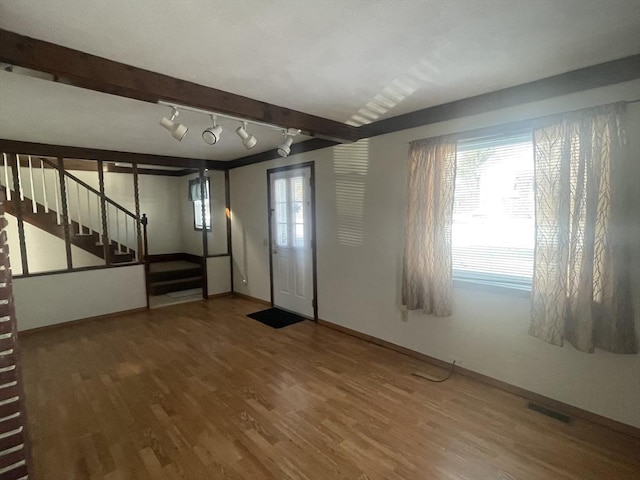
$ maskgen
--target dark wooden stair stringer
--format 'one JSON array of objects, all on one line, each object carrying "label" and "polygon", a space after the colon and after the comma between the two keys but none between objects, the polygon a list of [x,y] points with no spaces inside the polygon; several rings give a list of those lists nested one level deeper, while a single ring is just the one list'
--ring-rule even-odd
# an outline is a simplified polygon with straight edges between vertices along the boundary
[{"label": "dark wooden stair stringer", "polygon": [[[36,202],[38,212],[34,213],[32,207],[32,199],[25,197],[22,201],[22,219],[26,222],[44,231],[64,240],[65,240],[64,225],[57,223],[57,213],[49,207],[49,212],[45,212],[44,206]],[[104,259],[104,249],[102,244],[100,244],[100,233],[90,230],[88,226],[83,226],[83,233],[78,233],[80,227],[77,221],[72,220],[69,226],[71,231],[70,240],[71,244],[87,252],[100,258]],[[110,261],[113,264],[131,262],[135,259],[135,251],[112,240],[110,243],[111,250]],[[5,202],[5,209],[6,213],[16,216],[15,206],[13,202]],[[12,191],[11,194],[19,199],[19,193]],[[1,187],[2,192],[6,191],[6,187]]]}]

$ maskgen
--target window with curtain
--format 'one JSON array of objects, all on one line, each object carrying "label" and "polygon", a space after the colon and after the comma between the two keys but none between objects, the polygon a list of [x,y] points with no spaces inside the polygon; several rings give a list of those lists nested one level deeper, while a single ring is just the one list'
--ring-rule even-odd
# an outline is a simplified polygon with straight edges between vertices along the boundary
[{"label": "window with curtain", "polygon": [[457,142],[455,188],[452,227],[452,266],[454,279],[526,290],[530,290],[533,272],[535,237],[534,169],[532,135],[530,131],[517,134],[487,137]]},{"label": "window with curtain", "polygon": [[591,352],[598,348],[617,353],[637,353],[639,348],[635,331],[632,281],[633,253],[637,240],[629,235],[629,226],[635,221],[632,189],[637,187],[637,169],[624,143],[625,103],[618,103],[536,120],[531,130],[523,133],[461,140],[448,137],[438,137],[411,142],[409,151],[407,201],[401,298],[404,306],[440,316],[450,315],[452,309],[451,280],[455,279],[531,291],[532,312],[529,333],[549,343],[561,346],[566,339],[580,351]]},{"label": "window with curtain", "polygon": [[562,115],[534,130],[536,183],[536,248],[532,295],[532,316],[529,333],[556,346],[567,340],[579,351],[592,352],[598,347],[616,353],[638,353],[638,344],[635,332],[631,272],[633,267],[632,251],[638,239],[629,235],[629,227],[634,221],[631,189],[637,185],[637,175],[633,162],[638,160],[627,153],[624,141],[624,104],[612,104]]},{"label": "window with curtain", "polygon": [[203,224],[202,207],[204,202],[205,213],[204,218],[206,225],[206,230],[210,231],[212,230],[211,221],[211,211],[209,189],[209,179],[205,177],[204,194],[204,200],[201,195],[201,186],[200,179],[199,178],[189,181],[189,200],[193,203],[194,225],[194,230],[203,230]]}]

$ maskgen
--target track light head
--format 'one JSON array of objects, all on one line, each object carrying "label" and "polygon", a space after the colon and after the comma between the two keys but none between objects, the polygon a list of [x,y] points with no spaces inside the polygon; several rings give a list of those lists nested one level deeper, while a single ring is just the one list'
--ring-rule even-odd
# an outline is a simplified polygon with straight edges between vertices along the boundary
[{"label": "track light head", "polygon": [[167,129],[176,140],[181,141],[185,136],[188,130],[188,128],[182,124],[174,122],[175,119],[179,114],[178,110],[174,108],[172,111],[172,115],[170,119],[163,117],[160,122],[160,125]]},{"label": "track light head", "polygon": [[202,132],[202,137],[204,141],[208,144],[213,145],[220,141],[222,130],[221,126],[217,125],[216,120],[216,115],[211,116],[213,122],[213,126],[206,129]]},{"label": "track light head", "polygon": [[283,143],[282,144],[278,146],[277,150],[278,154],[282,157],[287,157],[291,152],[291,147],[293,140],[293,136],[289,135],[285,133],[285,139]]},{"label": "track light head", "polygon": [[253,148],[257,144],[257,140],[254,136],[249,134],[246,130],[247,123],[243,122],[241,126],[236,129],[236,132],[241,139],[244,146],[248,149]]}]

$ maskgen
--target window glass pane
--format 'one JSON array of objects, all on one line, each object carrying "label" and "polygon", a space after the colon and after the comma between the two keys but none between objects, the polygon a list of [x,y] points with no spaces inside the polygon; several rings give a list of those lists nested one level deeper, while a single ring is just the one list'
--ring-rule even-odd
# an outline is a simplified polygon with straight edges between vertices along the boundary
[{"label": "window glass pane", "polygon": [[533,271],[533,257],[535,237],[533,174],[533,148],[530,134],[458,142],[452,238],[452,246],[454,277],[479,280],[523,286],[530,285]]},{"label": "window glass pane", "polygon": [[[202,221],[202,202],[199,200],[193,201],[194,211],[195,226],[198,230],[203,228]],[[207,230],[211,230],[211,219],[210,202],[205,200],[205,218],[207,226]]]},{"label": "window glass pane", "polygon": [[277,203],[276,206],[276,222],[279,223],[286,223],[288,215],[287,214],[287,204],[285,203]]},{"label": "window glass pane", "polygon": [[295,231],[294,246],[299,247],[303,247],[304,245],[304,226],[305,225],[296,223],[295,226]]},{"label": "window glass pane", "polygon": [[303,177],[295,177],[291,179],[292,181],[293,195],[294,201],[298,202],[302,202],[304,200],[303,185]]},{"label": "window glass pane", "polygon": [[275,199],[276,203],[282,202],[286,202],[287,200],[286,189],[286,179],[277,179],[275,182],[275,189],[276,197]]},{"label": "window glass pane", "polygon": [[294,224],[293,227],[294,234],[293,245],[296,247],[304,247],[304,177],[299,176],[290,178],[293,201],[293,220]]},{"label": "window glass pane", "polygon": [[295,202],[294,205],[294,219],[295,223],[304,223],[304,207],[303,202]]},{"label": "window glass pane", "polygon": [[279,223],[277,225],[277,245],[280,246],[287,246],[288,244],[288,233],[287,224]]}]

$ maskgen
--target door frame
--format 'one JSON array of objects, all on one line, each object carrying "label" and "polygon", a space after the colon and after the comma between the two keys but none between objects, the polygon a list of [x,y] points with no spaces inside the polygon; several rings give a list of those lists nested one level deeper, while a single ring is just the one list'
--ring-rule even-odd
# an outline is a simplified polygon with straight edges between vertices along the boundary
[{"label": "door frame", "polygon": [[275,168],[267,169],[267,203],[268,237],[269,267],[270,291],[270,302],[272,307],[274,307],[273,257],[272,253],[273,239],[272,206],[271,175],[280,172],[306,168],[310,168],[310,189],[311,235],[312,267],[312,291],[313,321],[318,322],[317,270],[316,235],[315,185],[315,161],[309,161]]}]

